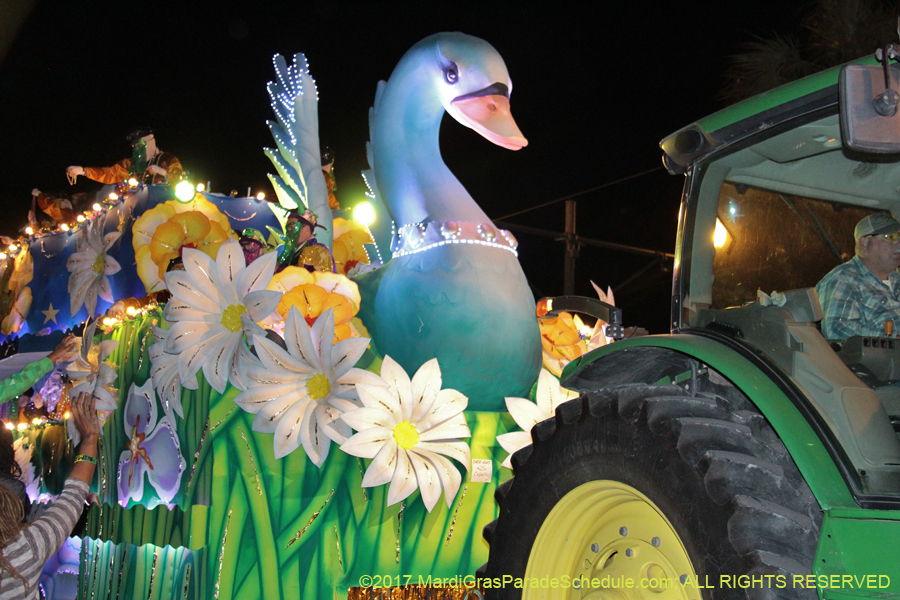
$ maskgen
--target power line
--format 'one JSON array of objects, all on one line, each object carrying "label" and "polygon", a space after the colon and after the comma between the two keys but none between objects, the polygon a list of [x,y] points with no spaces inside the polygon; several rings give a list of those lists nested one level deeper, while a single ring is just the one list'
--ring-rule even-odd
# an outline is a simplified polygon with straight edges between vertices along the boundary
[{"label": "power line", "polygon": [[589,193],[633,179],[664,168],[661,165],[653,168],[610,182],[585,190],[581,191],[538,205],[491,219],[493,221],[503,220],[523,214],[548,206],[568,200]]},{"label": "power line", "polygon": [[[675,258],[673,253],[649,249],[607,241],[597,240],[576,235],[575,240],[577,244],[610,250],[642,255],[653,256],[661,260]],[[549,238],[558,241],[565,241],[567,235],[563,232],[557,232],[500,221],[494,221],[494,224],[502,228],[515,232]]]}]

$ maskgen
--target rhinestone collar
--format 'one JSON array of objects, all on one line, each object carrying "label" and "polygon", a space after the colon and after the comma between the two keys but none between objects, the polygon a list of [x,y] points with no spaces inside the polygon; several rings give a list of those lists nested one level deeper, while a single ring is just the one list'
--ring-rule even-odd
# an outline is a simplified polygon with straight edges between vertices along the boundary
[{"label": "rhinestone collar", "polygon": [[517,240],[510,231],[499,229],[490,223],[479,223],[456,221],[428,221],[426,222],[404,225],[395,235],[392,241],[392,252],[395,257],[421,252],[432,248],[449,244],[477,244],[506,250],[517,256]]}]

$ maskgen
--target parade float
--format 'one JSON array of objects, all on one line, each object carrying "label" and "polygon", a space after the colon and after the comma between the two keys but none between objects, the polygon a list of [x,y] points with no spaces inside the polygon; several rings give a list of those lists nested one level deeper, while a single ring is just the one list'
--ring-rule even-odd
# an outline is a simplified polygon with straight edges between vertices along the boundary
[{"label": "parade float", "polygon": [[[526,288],[512,235],[495,227],[442,163],[437,134],[444,111],[498,145],[516,150],[526,143],[508,113],[511,85],[501,58],[486,42],[460,34],[438,34],[415,44],[377,91],[370,117],[367,181],[377,221],[369,228],[330,211],[318,143],[315,88],[304,57],[274,58],[272,180],[279,202],[232,198],[162,185],[123,184],[83,212],[44,200],[40,208],[54,220],[8,243],[0,268],[0,315],[7,351],[50,349],[65,330],[84,327],[81,358],[37,384],[31,403],[8,411],[32,495],[57,493],[71,461],[66,423],[67,398],[83,389],[94,393],[104,426],[94,504],[78,532],[46,567],[41,591],[50,598],[477,598],[486,590],[494,598],[885,598],[899,595],[895,534],[900,522],[900,354],[891,320],[882,335],[826,341],[817,326],[823,315],[814,284],[852,249],[853,230],[862,215],[898,212],[900,75],[897,46],[883,48],[878,61],[826,71],[731,107],[674,133],[661,143],[668,171],[686,176],[673,278],[672,335],[637,337],[602,348],[610,331],[599,319],[592,329],[559,307],[591,313],[589,300],[567,296],[535,305]],[[621,315],[600,296],[614,334],[621,336]]]},{"label": "parade float", "polygon": [[99,498],[83,524],[77,566],[69,564],[79,541],[72,539],[41,581],[48,598],[57,579],[76,573],[80,598],[286,598],[367,597],[375,589],[412,598],[439,587],[446,597],[467,597],[476,586],[473,576],[489,555],[480,531],[496,516],[494,491],[509,475],[509,453],[530,443],[530,427],[572,396],[541,363],[555,371],[605,337],[564,313],[540,321],[518,260],[513,234],[496,228],[442,161],[437,136],[444,111],[497,145],[514,150],[527,144],[509,113],[510,79],[501,56],[483,40],[457,33],[427,37],[406,52],[388,81],[379,83],[370,116],[369,171],[364,172],[375,218],[369,227],[330,207],[318,136],[316,88],[303,55],[274,58],[275,78],[268,87],[276,119],[268,123],[277,147],[268,150],[278,202],[200,192],[189,185],[143,185],[134,181],[103,189],[89,210],[66,213],[10,242],[3,265],[3,335],[21,351],[46,347],[64,331],[84,327],[83,353],[62,378],[57,372],[35,387],[45,406],[45,419],[13,406],[6,417],[27,460],[32,495],[58,493],[68,465],[65,417],[67,398],[77,389],[95,392],[104,432],[95,491]]}]

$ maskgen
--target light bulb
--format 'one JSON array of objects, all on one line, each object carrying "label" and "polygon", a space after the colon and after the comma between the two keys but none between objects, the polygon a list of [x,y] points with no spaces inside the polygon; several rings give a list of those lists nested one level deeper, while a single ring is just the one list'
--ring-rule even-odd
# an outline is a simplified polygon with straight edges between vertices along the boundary
[{"label": "light bulb", "polygon": [[720,220],[716,218],[716,222],[714,234],[714,248],[722,248],[726,243],[728,235],[726,229]]},{"label": "light bulb", "polygon": [[185,180],[178,183],[175,189],[175,194],[179,201],[186,203],[192,200],[195,194],[195,188],[193,184],[186,180]]},{"label": "light bulb", "polygon": [[367,226],[373,223],[376,219],[374,208],[368,201],[363,201],[356,205],[353,211],[353,219],[360,223]]}]

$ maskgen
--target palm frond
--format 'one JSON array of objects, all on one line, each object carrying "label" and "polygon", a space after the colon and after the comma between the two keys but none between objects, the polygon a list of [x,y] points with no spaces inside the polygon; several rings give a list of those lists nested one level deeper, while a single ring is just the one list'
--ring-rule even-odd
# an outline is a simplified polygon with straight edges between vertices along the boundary
[{"label": "palm frond", "polygon": [[761,38],[743,45],[740,52],[730,57],[730,63],[725,73],[725,84],[717,99],[728,103],[737,102],[814,73],[872,53],[878,48],[897,40],[898,15],[900,10],[896,1],[876,0],[817,0],[814,9],[800,23],[799,37],[778,34],[766,39]]},{"label": "palm frond", "polygon": [[761,39],[744,45],[741,53],[732,56],[730,65],[726,72],[726,85],[719,97],[727,102],[736,102],[756,95],[812,73],[816,70],[814,65],[802,57],[798,42],[794,39],[777,34],[772,39]]}]

